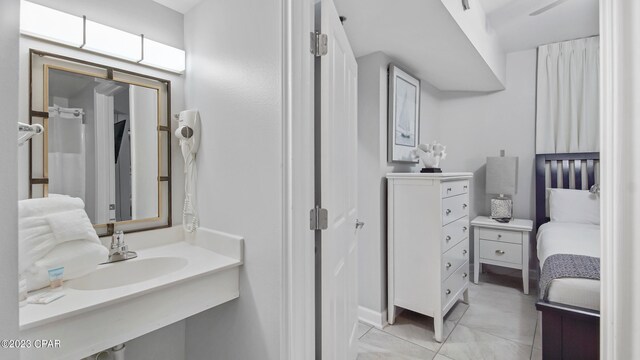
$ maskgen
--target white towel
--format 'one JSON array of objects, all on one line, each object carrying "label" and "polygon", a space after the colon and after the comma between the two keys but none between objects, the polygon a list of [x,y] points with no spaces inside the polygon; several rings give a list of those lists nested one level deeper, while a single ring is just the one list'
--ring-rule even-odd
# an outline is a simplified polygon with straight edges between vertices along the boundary
[{"label": "white towel", "polygon": [[85,210],[84,202],[79,198],[75,198],[67,196],[51,196],[53,197],[37,198],[18,201],[19,218],[34,217],[40,217],[59,212],[80,209]]},{"label": "white towel", "polygon": [[84,210],[77,209],[73,210],[55,213],[41,217],[34,217],[20,218],[19,223],[19,272],[22,272],[28,268],[34,263],[52,250],[58,245],[70,241],[81,240],[100,245],[102,245],[89,219]]},{"label": "white towel", "polygon": [[107,260],[108,250],[101,243],[84,209],[84,204],[81,199],[64,196],[24,200],[19,202],[19,273],[24,274],[27,279],[27,284],[29,291],[46,286],[49,282],[48,277],[48,270],[55,267],[65,266],[64,280],[82,276],[96,269],[97,265]]},{"label": "white towel", "polygon": [[42,258],[38,260],[22,274],[26,278],[28,291],[36,290],[45,287],[49,285],[48,270],[54,268],[64,266],[64,271],[63,280],[68,280],[81,277],[95,270],[98,264],[106,261],[108,257],[108,252],[107,248],[101,245],[85,241],[69,241],[57,246]]},{"label": "white towel", "polygon": [[75,240],[84,240],[100,244],[99,239],[85,211],[81,209],[77,209],[53,214],[45,216],[58,243]]},{"label": "white towel", "polygon": [[51,231],[49,223],[46,218],[40,217],[32,217],[28,218],[19,218],[19,273],[23,272],[38,260],[43,257],[58,244],[54,235]]}]

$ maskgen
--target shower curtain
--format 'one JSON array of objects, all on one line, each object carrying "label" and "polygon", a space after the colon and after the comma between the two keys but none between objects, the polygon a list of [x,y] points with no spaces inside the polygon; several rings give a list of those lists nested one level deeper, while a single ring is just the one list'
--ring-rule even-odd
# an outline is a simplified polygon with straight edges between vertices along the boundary
[{"label": "shower curtain", "polygon": [[586,38],[541,46],[538,49],[536,136],[536,153],[599,152],[599,37]]},{"label": "shower curtain", "polygon": [[49,193],[67,195],[81,198],[85,202],[85,131],[83,121],[84,111],[79,108],[65,108],[55,105],[49,108],[48,134],[49,144],[48,165],[49,187]]}]

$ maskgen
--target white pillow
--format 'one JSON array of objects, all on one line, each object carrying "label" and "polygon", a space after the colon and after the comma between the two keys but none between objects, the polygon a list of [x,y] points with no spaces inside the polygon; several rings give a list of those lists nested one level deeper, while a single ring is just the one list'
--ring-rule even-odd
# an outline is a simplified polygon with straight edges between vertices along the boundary
[{"label": "white pillow", "polygon": [[587,190],[559,189],[550,189],[549,202],[550,217],[552,222],[569,222],[573,223],[600,224],[600,202],[599,195],[591,193]]}]

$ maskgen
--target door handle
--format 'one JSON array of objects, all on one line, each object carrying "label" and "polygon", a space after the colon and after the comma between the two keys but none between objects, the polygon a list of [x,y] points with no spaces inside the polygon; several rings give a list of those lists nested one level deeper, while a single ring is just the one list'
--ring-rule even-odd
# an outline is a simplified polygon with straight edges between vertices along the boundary
[{"label": "door handle", "polygon": [[447,262],[446,265],[446,269],[448,269],[453,265],[449,262]]},{"label": "door handle", "polygon": [[463,252],[463,255],[466,255],[467,254],[467,250],[463,250],[462,254]]},{"label": "door handle", "polygon": [[449,215],[451,212],[450,208],[449,210],[448,208],[445,212],[446,215]]},{"label": "door handle", "polygon": [[364,227],[365,223],[366,222],[361,221],[360,222],[357,218],[356,221],[355,225],[356,229],[362,229]]}]

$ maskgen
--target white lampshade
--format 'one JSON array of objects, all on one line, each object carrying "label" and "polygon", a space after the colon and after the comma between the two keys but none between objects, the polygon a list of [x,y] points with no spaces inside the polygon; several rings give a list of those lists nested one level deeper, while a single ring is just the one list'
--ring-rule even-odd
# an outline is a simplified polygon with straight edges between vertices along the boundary
[{"label": "white lampshade", "polygon": [[87,20],[86,25],[86,42],[84,49],[108,55],[125,59],[131,61],[139,61],[142,57],[142,41],[141,36],[133,34],[91,21]]},{"label": "white lampshade", "polygon": [[40,38],[47,40],[78,47],[82,45],[83,41],[83,18],[66,13],[26,1],[21,1],[20,18],[20,30],[23,34]]},{"label": "white lampshade", "polygon": [[514,195],[517,191],[517,173],[518,157],[487,157],[486,168],[486,193],[493,194]]},{"label": "white lampshade", "polygon": [[144,59],[139,63],[146,65],[156,67],[175,72],[183,72],[185,69],[185,51],[145,38],[144,41]]}]

